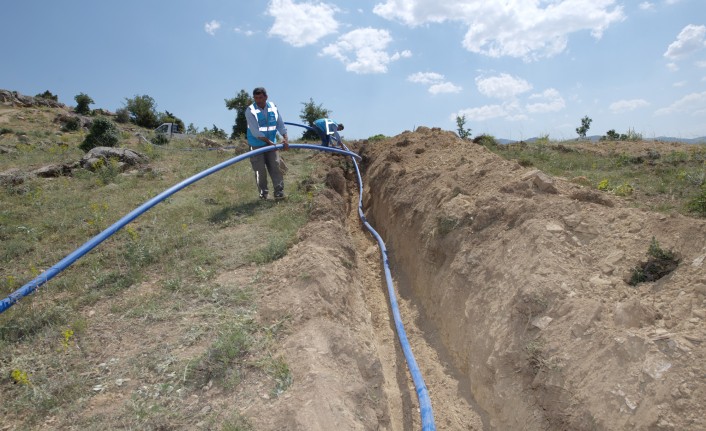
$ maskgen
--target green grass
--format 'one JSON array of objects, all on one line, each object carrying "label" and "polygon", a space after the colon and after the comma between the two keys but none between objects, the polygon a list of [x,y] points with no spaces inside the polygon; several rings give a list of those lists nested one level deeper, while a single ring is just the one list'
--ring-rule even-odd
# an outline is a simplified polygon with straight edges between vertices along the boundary
[{"label": "green grass", "polygon": [[[190,357],[174,358],[164,340],[145,338],[147,353],[137,355],[121,367],[136,380],[144,381],[148,390],[137,389],[125,405],[105,417],[83,418],[73,425],[86,429],[101,429],[118,421],[128,428],[170,428],[170,424],[192,424],[193,418],[175,407],[175,390],[200,393],[201,387],[182,380],[185,373],[203,385],[207,374],[227,391],[236,387],[244,373],[256,373],[273,382],[277,394],[292,384],[286,364],[274,361],[269,368],[256,365],[272,358],[273,329],[256,326],[250,317],[256,308],[255,279],[240,286],[221,286],[215,276],[229,271],[267,263],[282,257],[296,241],[296,232],[307,220],[312,197],[297,186],[309,179],[314,166],[309,151],[283,153],[291,170],[285,177],[287,200],[276,202],[259,202],[250,164],[247,160],[218,172],[178,192],[120,230],[45,285],[0,315],[0,414],[8,418],[32,405],[31,411],[13,422],[30,429],[53,415],[74,415],[96,392],[91,389],[99,383],[96,365],[111,358],[97,357],[85,340],[95,336],[88,310],[103,310],[102,320],[110,320],[139,337],[155,325],[170,325],[175,340],[195,349]],[[17,185],[0,185],[0,294],[5,297],[147,200],[188,177],[235,156],[235,152],[177,151],[198,146],[195,141],[172,141],[163,149],[142,143],[124,130],[121,143],[150,157],[149,169],[125,175],[109,164],[95,172],[77,169],[72,176],[51,179],[29,178]],[[72,163],[84,154],[76,148],[85,136],[80,132],[63,132],[51,120],[55,114],[45,109],[22,111],[22,116],[32,121],[12,122],[5,127],[11,131],[0,135],[0,144],[17,150],[0,158],[0,172],[13,168],[25,171],[52,163]],[[238,415],[227,417],[205,414],[200,419],[223,429],[252,429],[246,420]],[[10,377],[13,370],[26,372],[30,385],[15,384]],[[75,333],[68,348],[61,343],[67,327]],[[189,368],[201,363],[200,374]]]},{"label": "green grass", "polygon": [[[549,174],[570,179],[585,177],[594,188],[625,198],[630,198],[633,205],[650,210],[659,211],[675,211],[688,215],[706,216],[701,210],[700,201],[706,179],[706,145],[692,145],[681,151],[671,151],[663,155],[651,149],[640,155],[631,155],[613,151],[603,155],[577,148],[575,141],[555,142],[545,140],[534,143],[525,143],[518,145],[501,145],[489,149],[507,159],[515,160],[524,167],[533,166]],[[603,145],[614,145],[609,143],[595,143],[596,147]]]}]

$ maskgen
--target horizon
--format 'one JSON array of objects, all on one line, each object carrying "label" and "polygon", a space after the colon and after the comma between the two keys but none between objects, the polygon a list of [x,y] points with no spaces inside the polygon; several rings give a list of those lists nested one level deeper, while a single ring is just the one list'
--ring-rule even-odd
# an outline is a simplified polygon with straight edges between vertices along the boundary
[{"label": "horizon", "polygon": [[604,135],[609,129],[625,134],[630,128],[647,139],[661,136],[688,139],[706,137],[706,8],[706,3],[694,0],[624,1],[558,0],[547,6],[540,2],[520,2],[507,9],[501,3],[466,0],[447,5],[427,0],[399,0],[310,2],[286,0],[238,4],[217,1],[201,5],[179,0],[166,7],[129,0],[118,5],[78,1],[67,4],[48,3],[36,8],[32,1],[7,5],[5,24],[0,30],[8,60],[0,72],[0,87],[31,96],[50,90],[63,104],[74,106],[74,96],[84,92],[96,102],[90,107],[114,111],[124,106],[125,99],[147,94],[155,100],[159,112],[167,110],[201,129],[215,125],[230,134],[236,114],[225,107],[224,100],[261,85],[268,89],[269,100],[278,105],[285,121],[298,123],[303,103],[311,100],[332,111],[332,118],[346,124],[346,139],[364,139],[379,133],[390,137],[422,125],[456,131],[455,115],[466,115],[466,127],[475,136],[485,134],[516,141],[547,135],[553,140],[575,139],[583,116],[593,119],[588,135]]}]

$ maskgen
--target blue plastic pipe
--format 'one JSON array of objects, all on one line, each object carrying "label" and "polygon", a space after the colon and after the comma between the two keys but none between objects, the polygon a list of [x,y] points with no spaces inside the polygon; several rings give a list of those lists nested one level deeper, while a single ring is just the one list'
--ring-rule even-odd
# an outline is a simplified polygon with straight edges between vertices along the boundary
[{"label": "blue plastic pipe", "polygon": [[[0,302],[0,313],[4,312],[22,298],[28,295],[50,280],[109,237],[154,206],[180,190],[222,169],[258,154],[283,148],[282,143],[275,146],[267,146],[245,153],[216,165],[197,174],[171,187],[143,204],[91,239],[66,257],[14,292]],[[341,149],[307,144],[292,144],[288,146],[293,149],[309,149],[336,153],[361,159],[359,155],[349,151]]]},{"label": "blue plastic pipe", "polygon": [[[423,431],[435,431],[436,429],[432,407],[428,391],[408,341],[397,303],[396,294],[391,274],[386,246],[380,235],[369,223],[364,215],[362,202],[363,198],[363,185],[359,167],[357,162],[354,158],[353,161],[359,185],[359,199],[358,210],[359,216],[365,227],[374,236],[377,241],[381,251],[381,257],[384,269],[390,304],[398,338],[406,360],[409,372],[411,374],[417,395],[420,408],[420,413]],[[349,151],[347,147],[343,145],[337,132],[334,137],[344,149]]]},{"label": "blue plastic pipe", "polygon": [[[0,313],[4,312],[22,298],[30,294],[67,268],[106,239],[157,204],[186,187],[220,170],[258,154],[283,148],[282,144],[274,146],[268,146],[245,153],[214,166],[195,175],[171,187],[143,204],[94,237],[53,266],[11,294],[0,302]],[[358,212],[362,222],[376,239],[381,250],[382,261],[384,268],[390,304],[399,341],[415,386],[420,407],[420,413],[423,431],[436,431],[432,407],[427,388],[413,354],[406,335],[399,310],[391,274],[386,246],[380,236],[365,218],[362,207],[363,185],[359,167],[356,159],[362,159],[359,155],[351,151],[342,144],[340,137],[336,131],[334,138],[343,149],[318,145],[302,144],[292,144],[288,146],[293,149],[310,149],[335,153],[352,157],[359,185],[359,199]],[[315,130],[310,127],[294,123],[284,123],[308,129]]]}]

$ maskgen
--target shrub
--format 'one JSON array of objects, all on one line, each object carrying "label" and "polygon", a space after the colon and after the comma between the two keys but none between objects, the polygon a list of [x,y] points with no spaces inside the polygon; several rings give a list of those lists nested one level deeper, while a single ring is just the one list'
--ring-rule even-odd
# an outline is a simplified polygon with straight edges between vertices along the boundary
[{"label": "shrub", "polygon": [[68,132],[74,131],[78,131],[79,130],[81,126],[81,122],[79,118],[77,117],[69,117],[64,123],[62,127],[62,130]]},{"label": "shrub", "polygon": [[114,147],[119,143],[119,131],[113,122],[108,119],[103,117],[100,117],[93,121],[89,133],[84,140],[78,147],[85,152],[89,151],[93,148],[101,146]]},{"label": "shrub", "polygon": [[116,122],[123,124],[128,123],[130,120],[130,113],[126,107],[125,107],[118,109],[116,112]]},{"label": "shrub", "polygon": [[81,93],[77,95],[74,98],[77,103],[75,110],[75,112],[82,115],[86,115],[90,114],[90,110],[89,105],[95,103],[87,94]]},{"label": "shrub", "polygon": [[40,98],[56,101],[58,102],[58,96],[53,94],[48,90],[47,90],[43,93],[38,94],[34,97],[39,98]]},{"label": "shrub", "polygon": [[650,282],[658,280],[674,271],[679,264],[680,260],[673,251],[662,249],[655,237],[653,237],[648,248],[648,258],[647,262],[642,263],[634,268],[628,283],[633,286],[643,282]]},{"label": "shrub", "polygon": [[169,140],[164,134],[160,133],[159,133],[151,139],[151,142],[155,145],[164,145],[168,144]]},{"label": "shrub", "polygon": [[377,135],[370,136],[368,139],[369,142],[382,141],[380,140],[388,139],[386,138],[388,137],[383,134],[375,134]]},{"label": "shrub", "polygon": [[498,146],[497,142],[493,136],[491,135],[486,134],[482,134],[474,138],[473,141],[475,143],[486,147],[490,147],[493,148]]}]

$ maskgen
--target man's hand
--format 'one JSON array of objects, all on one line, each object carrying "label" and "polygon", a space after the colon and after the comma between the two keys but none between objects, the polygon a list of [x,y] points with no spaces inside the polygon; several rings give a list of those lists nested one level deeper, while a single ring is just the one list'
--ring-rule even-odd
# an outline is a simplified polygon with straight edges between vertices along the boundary
[{"label": "man's hand", "polygon": [[289,149],[288,140],[288,136],[285,134],[283,137],[283,146],[284,150],[288,150]]}]

